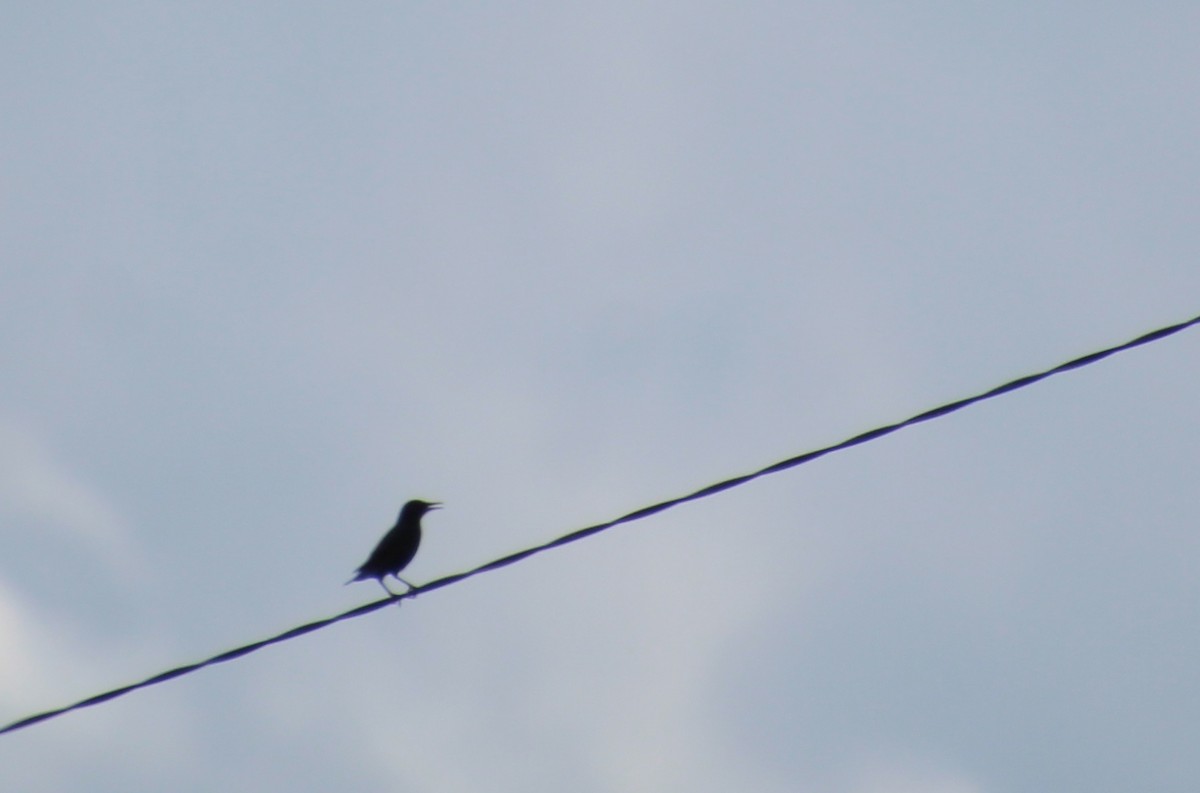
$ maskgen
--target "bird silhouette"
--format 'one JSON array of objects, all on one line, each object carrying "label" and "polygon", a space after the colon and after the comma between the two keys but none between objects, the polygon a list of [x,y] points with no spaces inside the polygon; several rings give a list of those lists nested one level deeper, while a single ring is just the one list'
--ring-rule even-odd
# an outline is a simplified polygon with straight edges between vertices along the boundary
[{"label": "bird silhouette", "polygon": [[402,507],[395,525],[383,537],[364,563],[356,570],[353,578],[348,583],[375,578],[390,596],[397,596],[386,585],[384,578],[390,574],[411,589],[416,587],[398,575],[415,557],[421,540],[421,519],[427,512],[441,507],[441,503],[411,500]]}]

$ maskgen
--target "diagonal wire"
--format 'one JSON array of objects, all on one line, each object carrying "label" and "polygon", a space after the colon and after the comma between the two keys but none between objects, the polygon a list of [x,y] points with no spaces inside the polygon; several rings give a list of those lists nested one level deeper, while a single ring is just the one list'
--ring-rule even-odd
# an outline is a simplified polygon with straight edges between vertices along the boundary
[{"label": "diagonal wire", "polygon": [[0,728],[0,734],[15,731],[76,710],[100,704],[140,689],[186,675],[205,667],[233,660],[268,646],[290,640],[341,621],[361,616],[420,593],[442,588],[486,572],[516,563],[536,554],[577,541],[616,526],[649,517],[681,504],[705,498],[765,476],[796,467],[831,453],[872,441],[907,427],[944,416],[969,406],[1028,386],[1055,375],[1090,365],[1115,354],[1165,338],[1200,323],[1197,317],[1147,333],[1127,342],[1079,357],[1038,373],[1021,377],[981,393],[941,405],[898,422],[873,429],[837,443],[782,460],[752,472],[714,483],[687,494],[644,507],[609,521],[580,529],[547,542],[497,559],[470,570],[441,578],[399,595],[368,603],[337,615],[298,626],[271,637],[232,649],[198,662],[176,667],[140,681],[92,696],[67,706],[31,715]]}]

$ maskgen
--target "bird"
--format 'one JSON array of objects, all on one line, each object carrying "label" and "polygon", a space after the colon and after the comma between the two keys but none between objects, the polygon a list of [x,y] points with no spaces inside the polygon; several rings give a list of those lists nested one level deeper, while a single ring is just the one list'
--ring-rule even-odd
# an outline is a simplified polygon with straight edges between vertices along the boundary
[{"label": "bird", "polygon": [[396,523],[382,538],[364,563],[355,571],[355,575],[347,583],[375,578],[391,597],[398,596],[383,582],[386,576],[391,575],[408,586],[410,590],[416,588],[398,574],[415,558],[421,539],[421,518],[428,512],[442,507],[441,503],[415,499],[409,501],[402,507]]}]

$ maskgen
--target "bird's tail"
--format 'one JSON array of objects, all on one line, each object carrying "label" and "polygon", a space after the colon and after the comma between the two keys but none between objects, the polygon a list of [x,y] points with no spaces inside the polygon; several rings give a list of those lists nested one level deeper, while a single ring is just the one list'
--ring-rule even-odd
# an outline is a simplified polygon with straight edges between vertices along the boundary
[{"label": "bird's tail", "polygon": [[345,585],[358,581],[363,580],[365,577],[361,570],[356,570],[354,576],[350,579],[343,584]]}]

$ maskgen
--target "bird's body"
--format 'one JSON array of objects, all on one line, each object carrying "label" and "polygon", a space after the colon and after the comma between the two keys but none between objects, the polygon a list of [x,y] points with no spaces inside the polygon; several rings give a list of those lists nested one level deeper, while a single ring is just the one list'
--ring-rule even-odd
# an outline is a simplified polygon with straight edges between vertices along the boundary
[{"label": "bird's body", "polygon": [[415,558],[421,539],[421,518],[429,511],[440,508],[440,503],[411,500],[402,507],[396,525],[386,533],[364,563],[355,572],[355,576],[347,583],[375,578],[390,595],[396,595],[384,584],[384,578],[390,574],[412,589],[413,585],[397,575]]}]

